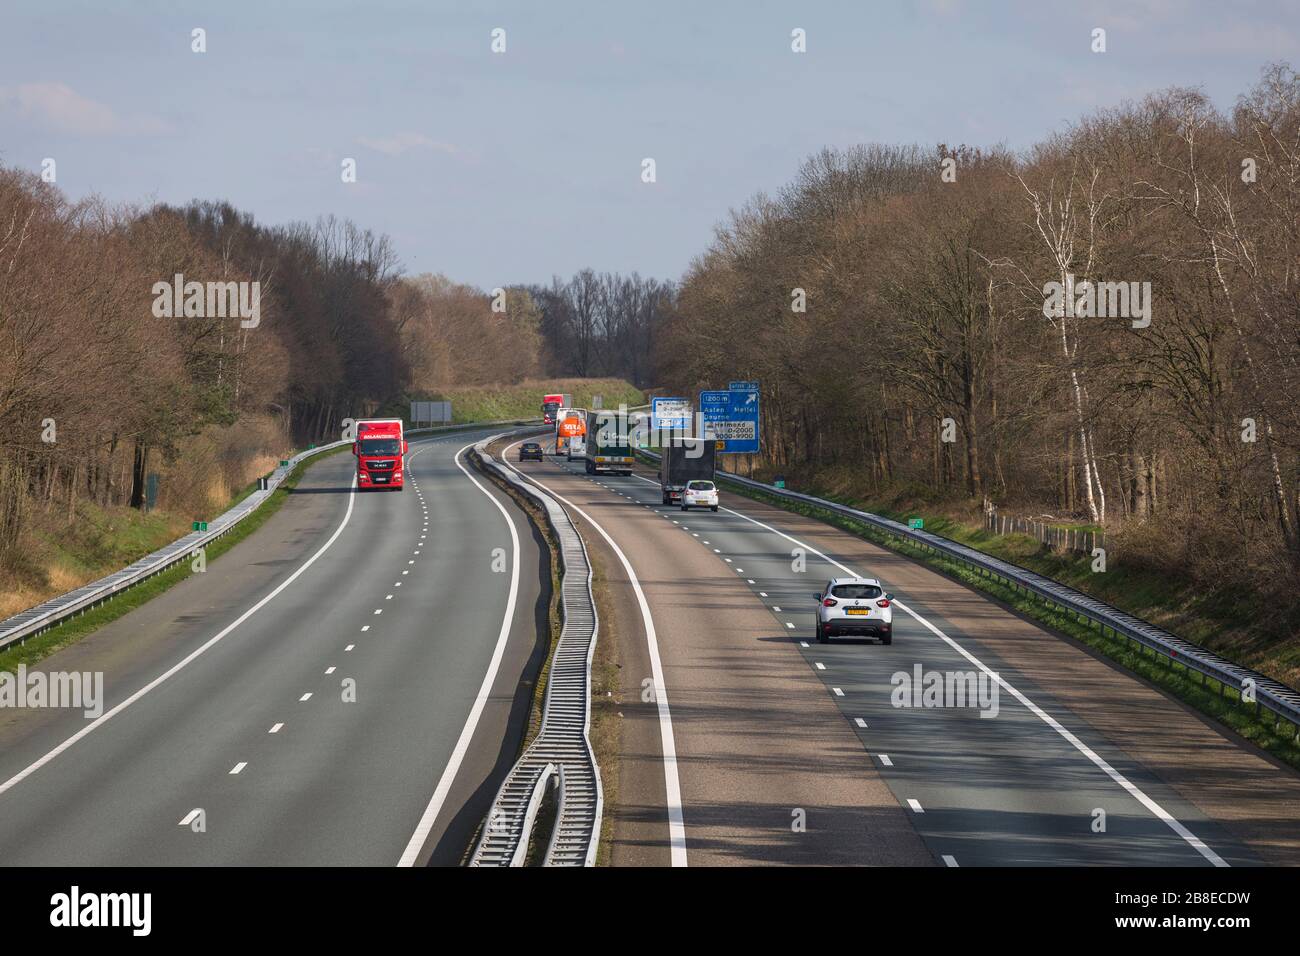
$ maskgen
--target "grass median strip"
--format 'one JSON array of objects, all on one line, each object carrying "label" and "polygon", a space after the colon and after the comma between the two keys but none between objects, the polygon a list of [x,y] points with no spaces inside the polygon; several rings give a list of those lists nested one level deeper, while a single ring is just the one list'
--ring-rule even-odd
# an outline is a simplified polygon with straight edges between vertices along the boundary
[{"label": "grass median strip", "polygon": [[[118,594],[99,605],[48,630],[27,639],[24,643],[0,652],[0,671],[13,672],[19,664],[31,665],[72,644],[139,607],[195,574],[187,559]],[[347,450],[347,445],[339,449],[323,452],[301,463],[293,470],[260,507],[206,547],[205,560],[211,563],[257,530],[277,512],[298,482],[305,468],[323,459]],[[232,500],[231,507],[256,489],[255,481]]]}]

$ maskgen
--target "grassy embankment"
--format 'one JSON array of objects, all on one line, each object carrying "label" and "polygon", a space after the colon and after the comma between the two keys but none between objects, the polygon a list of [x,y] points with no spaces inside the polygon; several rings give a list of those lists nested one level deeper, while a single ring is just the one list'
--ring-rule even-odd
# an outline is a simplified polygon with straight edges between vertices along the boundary
[{"label": "grassy embankment", "polygon": [[[540,418],[542,396],[551,393],[572,394],[576,408],[590,408],[592,395],[601,395],[605,409],[615,409],[622,403],[631,407],[644,403],[643,393],[626,381],[619,379],[573,379],[531,380],[512,385],[490,386],[461,386],[411,396],[411,400],[450,400],[452,404],[453,422],[466,422]],[[409,414],[409,403],[401,407],[389,409],[392,414]]]}]

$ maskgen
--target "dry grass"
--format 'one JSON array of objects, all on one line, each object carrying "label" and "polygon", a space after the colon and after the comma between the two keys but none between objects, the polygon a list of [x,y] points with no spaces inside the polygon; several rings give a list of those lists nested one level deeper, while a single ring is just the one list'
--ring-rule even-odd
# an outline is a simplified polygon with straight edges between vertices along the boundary
[{"label": "dry grass", "polygon": [[88,501],[79,501],[70,519],[65,508],[30,508],[31,521],[19,548],[0,566],[0,618],[7,617],[117,570],[183,535],[194,519],[210,519],[225,510],[238,495],[290,453],[290,442],[270,416],[251,416],[232,427],[213,426],[182,441],[174,458],[153,463],[160,477],[157,508],[147,515],[123,505],[102,507]]}]

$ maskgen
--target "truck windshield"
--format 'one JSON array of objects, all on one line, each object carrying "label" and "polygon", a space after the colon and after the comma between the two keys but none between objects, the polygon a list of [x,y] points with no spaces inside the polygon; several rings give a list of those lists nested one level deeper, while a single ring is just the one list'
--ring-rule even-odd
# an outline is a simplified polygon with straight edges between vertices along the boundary
[{"label": "truck windshield", "polygon": [[395,455],[401,455],[401,443],[399,439],[391,438],[364,439],[360,443],[360,454],[364,456]]}]

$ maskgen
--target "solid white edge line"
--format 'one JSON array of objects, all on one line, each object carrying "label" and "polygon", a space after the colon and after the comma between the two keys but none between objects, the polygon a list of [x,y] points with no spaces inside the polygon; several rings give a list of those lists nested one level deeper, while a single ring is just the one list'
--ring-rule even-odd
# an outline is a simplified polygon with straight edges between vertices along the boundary
[{"label": "solid white edge line", "polygon": [[[469,747],[483,710],[489,698],[509,637],[514,615],[520,577],[520,541],[514,522],[505,507],[461,464],[460,457],[469,448],[479,442],[475,441],[464,446],[455,453],[453,461],[472,483],[491,501],[504,517],[510,532],[513,554],[510,592],[495,648],[477,695],[450,758],[422,815],[397,865],[402,868],[414,866],[441,810]],[[501,436],[490,436],[489,441]]]},{"label": "solid white edge line", "polygon": [[[686,839],[673,727],[655,628],[647,600],[628,558],[602,526],[576,505],[530,475],[522,472],[506,461],[505,463],[522,478],[535,484],[580,515],[604,538],[621,562],[635,593],[644,623],[655,691],[661,737],[669,828],[670,858],[672,866],[687,866]],[[510,445],[504,450],[503,459],[508,457]]]},{"label": "solid white edge line", "polygon": [[[902,602],[895,598],[894,604],[903,610],[995,681],[1037,717],[1041,719],[1135,799],[1216,867],[1229,867],[1228,863],[1160,805],[1146,794],[1055,719],[945,633]],[[722,508],[727,512],[766,529],[817,555],[850,576],[861,577],[856,572],[788,534],[730,508]]]},{"label": "solid white edge line", "polygon": [[279,585],[217,634],[163,673],[45,754],[23,770],[0,785],[0,794],[3,794],[166,681],[223,639],[283,591],[308,569],[338,538],[348,523],[352,513],[356,495],[356,478],[354,473],[350,487],[347,509],[343,518],[331,536],[314,554]]}]

